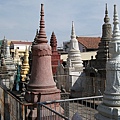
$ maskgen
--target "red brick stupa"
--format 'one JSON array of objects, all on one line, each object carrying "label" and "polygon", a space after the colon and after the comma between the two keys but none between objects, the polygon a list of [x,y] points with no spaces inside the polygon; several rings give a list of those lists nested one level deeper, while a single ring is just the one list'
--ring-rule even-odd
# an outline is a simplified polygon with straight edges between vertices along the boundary
[{"label": "red brick stupa", "polygon": [[46,43],[48,42],[46,38],[45,28],[44,17],[44,13],[43,4],[41,4],[41,16],[40,25],[40,29],[37,35],[36,41],[36,44],[33,44],[32,49],[32,65],[31,76],[29,84],[27,86],[27,90],[25,96],[27,102],[33,102],[31,103],[41,102],[45,101],[56,100],[60,99],[60,90],[58,90],[54,81],[53,78],[51,63],[51,57],[52,53],[51,52],[51,47]]},{"label": "red brick stupa", "polygon": [[52,69],[53,75],[55,75],[57,71],[58,63],[58,62],[62,63],[62,60],[60,60],[60,55],[57,50],[57,40],[55,35],[53,31],[51,37],[50,41],[50,45],[52,49],[52,54],[51,59]]}]

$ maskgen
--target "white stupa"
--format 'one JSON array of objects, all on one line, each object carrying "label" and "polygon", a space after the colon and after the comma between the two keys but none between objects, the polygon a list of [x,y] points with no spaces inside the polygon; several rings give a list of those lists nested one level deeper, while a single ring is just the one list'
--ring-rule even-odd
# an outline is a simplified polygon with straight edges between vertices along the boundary
[{"label": "white stupa", "polygon": [[95,115],[96,119],[99,120],[120,120],[120,36],[119,23],[118,16],[116,8],[116,5],[114,5],[114,17],[113,26],[113,34],[112,39],[109,45],[109,51],[111,55],[111,57],[108,61],[106,65],[106,86],[105,91],[103,97],[103,101],[98,107],[98,111],[99,113]]},{"label": "white stupa", "polygon": [[[78,81],[79,77],[83,71],[83,62],[81,58],[81,54],[79,49],[78,40],[76,38],[74,24],[73,20],[72,22],[72,29],[71,34],[70,47],[68,52],[67,65],[66,67],[68,76],[69,76],[67,80],[67,91],[71,91],[72,88],[76,81],[77,79]],[[76,86],[75,89],[76,91]]]},{"label": "white stupa", "polygon": [[74,71],[81,71],[79,70],[83,69],[83,63],[82,65],[83,62],[81,58],[80,50],[79,49],[78,40],[76,38],[74,24],[73,20],[72,23],[72,29],[71,34],[70,47],[68,53],[67,63],[67,67],[70,67],[74,69]]}]

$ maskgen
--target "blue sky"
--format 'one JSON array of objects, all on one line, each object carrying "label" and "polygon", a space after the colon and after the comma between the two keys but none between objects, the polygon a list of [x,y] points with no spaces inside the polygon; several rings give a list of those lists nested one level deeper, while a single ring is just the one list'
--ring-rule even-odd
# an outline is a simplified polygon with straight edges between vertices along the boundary
[{"label": "blue sky", "polygon": [[47,36],[48,41],[49,41],[52,33],[54,31],[58,42],[58,46],[62,45],[63,41],[67,41],[70,40],[71,31],[71,27],[72,21],[74,21],[76,34],[78,36],[92,36],[101,37],[103,20],[104,17],[105,7],[106,2],[108,5],[108,9],[110,20],[111,25],[113,21],[113,5],[116,4],[119,17],[120,19],[120,0],[0,0],[0,39],[3,39],[4,35],[8,40],[24,40],[33,41],[34,37],[35,37],[36,29],[39,29],[40,11],[40,6],[42,2],[44,4],[45,20],[45,28]]}]

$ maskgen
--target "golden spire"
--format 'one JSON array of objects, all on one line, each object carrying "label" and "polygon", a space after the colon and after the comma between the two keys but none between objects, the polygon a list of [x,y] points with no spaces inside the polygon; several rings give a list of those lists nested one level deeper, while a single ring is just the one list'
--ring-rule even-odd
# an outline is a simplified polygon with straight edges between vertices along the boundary
[{"label": "golden spire", "polygon": [[26,50],[25,51],[23,63],[21,69],[21,78],[22,76],[21,80],[24,81],[25,81],[26,75],[27,73],[28,75],[29,69],[29,63],[28,56],[29,58],[28,49],[26,45]]},{"label": "golden spire", "polygon": [[16,47],[14,55],[14,63],[21,65],[22,64],[20,59],[18,49]]}]

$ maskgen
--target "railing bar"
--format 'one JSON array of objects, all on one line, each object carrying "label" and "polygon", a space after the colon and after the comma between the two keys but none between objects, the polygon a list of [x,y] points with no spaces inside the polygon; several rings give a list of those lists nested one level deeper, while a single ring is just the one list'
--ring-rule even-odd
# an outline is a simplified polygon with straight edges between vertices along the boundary
[{"label": "railing bar", "polygon": [[51,109],[43,104],[40,104],[43,106],[48,109],[52,112],[66,119],[67,120],[68,118],[59,113],[58,113],[52,109]]},{"label": "railing bar", "polygon": [[78,98],[70,99],[58,100],[51,101],[39,102],[37,103],[47,104],[54,103],[57,102],[55,103],[59,102],[72,101],[81,100],[92,99],[99,98],[103,98],[103,96],[91,96],[93,97],[88,97]]}]

